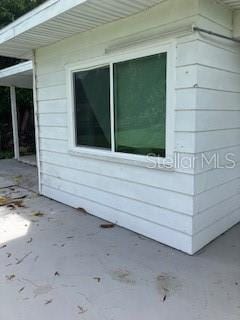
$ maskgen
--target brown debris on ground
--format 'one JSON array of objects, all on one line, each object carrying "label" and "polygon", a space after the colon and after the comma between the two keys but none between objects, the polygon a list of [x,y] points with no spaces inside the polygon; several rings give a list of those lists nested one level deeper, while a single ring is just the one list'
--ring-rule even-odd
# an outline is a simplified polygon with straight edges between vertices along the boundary
[{"label": "brown debris on ground", "polygon": [[21,287],[23,288],[20,288],[18,292],[20,293],[24,291],[25,287]]},{"label": "brown debris on ground", "polygon": [[82,308],[84,307],[78,306],[77,307],[79,311],[78,313],[81,314],[83,314],[87,312],[87,309]]},{"label": "brown debris on ground", "polygon": [[77,208],[77,212],[78,211],[83,214],[86,215],[88,215],[90,213],[88,212],[83,208]]},{"label": "brown debris on ground", "polygon": [[93,279],[97,281],[99,284],[101,282],[101,278],[99,277],[94,277]]},{"label": "brown debris on ground", "polygon": [[45,214],[39,211],[37,212],[33,212],[32,216],[35,217],[43,217]]},{"label": "brown debris on ground", "polygon": [[27,196],[20,197],[22,198],[14,199],[8,197],[0,196],[0,207],[3,206],[7,206],[9,209],[13,210],[17,208],[25,208],[25,205],[23,203],[23,199]]},{"label": "brown debris on ground", "polygon": [[6,275],[6,279],[10,281],[16,278],[15,274],[10,274],[12,275]]},{"label": "brown debris on ground", "polygon": [[22,259],[17,259],[16,265],[17,264],[18,265],[22,263],[26,258],[32,254],[32,252],[30,252],[28,253],[21,258]]},{"label": "brown debris on ground", "polygon": [[105,229],[110,229],[115,227],[115,224],[111,223],[105,223],[107,224],[102,224],[101,223],[100,228]]}]

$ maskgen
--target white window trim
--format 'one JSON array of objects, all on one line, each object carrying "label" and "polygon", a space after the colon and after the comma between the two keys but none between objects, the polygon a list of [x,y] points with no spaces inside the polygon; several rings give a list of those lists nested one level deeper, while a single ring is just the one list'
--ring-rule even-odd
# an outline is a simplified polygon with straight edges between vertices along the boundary
[{"label": "white window trim", "polygon": [[[129,48],[116,53],[106,55],[92,59],[80,61],[66,66],[67,86],[68,118],[68,125],[69,131],[68,135],[69,149],[69,153],[73,155],[101,160],[148,167],[149,165],[149,156],[141,155],[137,155],[117,152],[112,150],[108,150],[91,147],[86,147],[76,146],[75,135],[75,113],[74,96],[73,73],[81,71],[84,71],[108,65],[110,66],[110,75],[111,79],[110,83],[111,87],[110,105],[111,111],[111,127],[112,147],[114,144],[114,115],[113,111],[114,107],[113,86],[113,64],[156,54],[166,52],[167,54],[167,78],[166,101],[166,157],[162,158],[158,157],[156,169],[162,169],[173,170],[174,166],[172,163],[168,166],[167,162],[169,158],[174,159],[174,115],[176,100],[175,90],[176,76],[176,45],[175,41],[170,41],[166,43],[155,43],[151,45],[143,45],[129,49]],[[156,157],[152,157],[152,161],[156,161]]]}]

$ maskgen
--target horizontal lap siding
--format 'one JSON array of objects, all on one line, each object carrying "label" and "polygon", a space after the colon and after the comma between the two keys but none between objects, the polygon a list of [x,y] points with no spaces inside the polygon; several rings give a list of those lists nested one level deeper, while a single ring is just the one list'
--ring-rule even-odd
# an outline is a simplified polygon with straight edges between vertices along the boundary
[{"label": "horizontal lap siding", "polygon": [[240,110],[235,111],[231,111],[223,110],[225,111],[217,110],[199,110],[195,111],[178,111],[176,114],[176,130],[179,131],[198,132],[205,131],[203,132],[210,131],[224,130],[231,129],[240,129]]},{"label": "horizontal lap siding", "polygon": [[[220,159],[219,163],[214,163],[225,168],[216,168],[213,162],[209,165],[209,170],[200,168],[195,177],[195,192],[194,209],[195,213],[193,221],[193,251],[196,251],[232,226],[240,220],[240,168],[239,164],[240,156],[240,53],[239,49],[232,50],[228,48],[227,44],[223,47],[206,42],[201,39],[195,49],[189,44],[189,50],[194,50],[198,50],[198,64],[194,60],[195,67],[184,66],[186,69],[180,69],[180,73],[183,75],[185,70],[197,73],[196,87],[192,89],[196,94],[193,101],[192,92],[188,97],[183,106],[179,105],[177,115],[177,130],[181,130],[185,122],[185,127],[195,135],[196,151],[200,156],[202,152],[209,158],[214,155]],[[225,158],[229,153],[236,164],[233,169],[225,166],[232,165]],[[190,108],[188,101],[192,101],[195,103],[195,109]],[[189,86],[193,87],[193,83],[186,80]],[[178,95],[181,96],[182,92],[180,85]],[[191,119],[196,119],[193,126]]]},{"label": "horizontal lap siding", "polygon": [[63,99],[47,100],[38,102],[39,114],[50,114],[54,113],[56,114],[63,113],[67,113],[67,101],[66,97]]},{"label": "horizontal lap siding", "polygon": [[237,194],[239,194],[239,178],[235,179],[220,185],[201,193],[197,195],[196,195],[194,204],[195,206],[195,214],[198,214],[199,212],[203,212],[219,203],[225,199],[228,199]]},{"label": "horizontal lap siding", "polygon": [[53,186],[45,185],[43,183],[43,194],[45,194],[49,197],[74,207],[78,208],[80,204],[87,211],[94,215],[106,220],[111,221],[119,225],[129,229],[135,231],[148,237],[171,246],[180,250],[190,253],[192,252],[191,240],[191,236],[159,224],[158,223],[149,221],[145,219],[141,219],[140,217],[131,215],[123,211],[117,210],[113,208],[106,205],[100,204],[96,202],[82,197],[82,192],[79,193],[77,187],[74,191],[74,194],[68,191],[69,187],[67,181],[65,185],[66,186],[62,187],[63,191],[59,187],[58,189]]},{"label": "horizontal lap siding", "polygon": [[38,101],[45,101],[54,100],[65,99],[66,97],[66,84],[62,85],[58,85],[50,87],[44,88],[39,88],[38,91]]},{"label": "horizontal lap siding", "polygon": [[213,90],[214,89],[205,89],[197,88],[191,87],[193,88],[181,89],[177,90],[177,110],[208,110],[212,111],[214,110],[218,111],[225,110],[229,111],[234,110],[240,110],[240,93],[229,92]]},{"label": "horizontal lap siding", "polygon": [[[202,37],[197,34],[180,38],[177,42],[176,79],[176,106],[174,135],[176,151],[181,159],[185,157],[189,159],[198,158],[196,167],[178,167],[173,172],[157,170],[76,156],[68,152],[68,108],[66,94],[66,77],[65,68],[68,64],[87,59],[104,55],[106,50],[118,39],[122,40],[132,32],[136,33],[142,30],[178,21],[182,23],[198,22],[198,25],[231,36],[231,13],[212,2],[205,0],[199,2],[188,0],[184,8],[178,0],[171,3],[174,8],[170,10],[170,1],[163,2],[162,6],[131,18],[72,37],[48,47],[40,49],[37,53],[37,78],[40,132],[41,181],[43,194],[77,208],[80,207],[95,215],[123,226],[184,251],[192,253],[239,220],[239,166],[234,169],[216,169],[213,162],[201,166],[201,156],[211,157],[218,152],[222,164],[226,165],[225,152],[235,153],[238,166],[240,159],[240,80],[239,48],[224,41],[213,42],[210,37]],[[196,18],[199,12],[200,5],[201,14]]]},{"label": "horizontal lap siding", "polygon": [[[220,167],[222,168],[217,168],[215,167],[215,163],[213,161],[213,168],[204,172],[199,173],[195,177],[195,194],[198,195],[209,190],[211,190],[218,187],[218,186],[226,184],[234,180],[238,179],[238,176],[240,168],[239,163],[233,168],[226,167],[230,164],[227,162]],[[216,160],[216,164],[218,165],[218,163]]]},{"label": "horizontal lap siding", "polygon": [[[75,172],[76,177],[75,181],[69,172],[67,181],[64,176],[65,181],[66,180],[68,187],[67,191],[72,194],[76,194],[84,198],[115,209],[126,213],[149,221],[158,223],[160,225],[166,226],[175,230],[191,235],[192,231],[191,222],[191,215],[184,214],[168,209],[161,207],[167,203],[161,200],[161,192],[159,196],[159,202],[151,199],[147,202],[147,197],[143,201],[135,194],[127,193],[132,189],[129,183],[126,186],[126,190],[125,194],[106,187],[103,180],[107,180],[110,186],[112,182],[110,178],[99,177],[100,183],[96,185],[92,183],[90,174],[80,174]],[[42,164],[42,171],[44,174],[43,185],[49,185],[49,182],[54,183],[55,189],[62,189],[61,182],[62,184],[62,174],[54,176],[54,165]],[[89,177],[88,181],[80,179],[85,175]],[[149,188],[145,187],[147,193]],[[93,188],[95,192],[91,192]],[[119,183],[120,188],[121,183]]]},{"label": "horizontal lap siding", "polygon": [[240,204],[240,199],[239,194],[235,194],[227,199],[223,199],[218,203],[213,206],[202,212],[200,212],[194,217],[194,221],[193,232],[195,236],[211,226],[217,221],[218,221],[226,217],[226,213],[227,211],[230,215],[233,211],[239,210]]},{"label": "horizontal lap siding", "polygon": [[[127,165],[75,156],[69,153],[68,146],[68,133],[66,87],[65,65],[81,59],[102,55],[108,44],[95,44],[91,47],[88,42],[84,47],[81,41],[77,43],[73,38],[71,42],[73,46],[61,44],[58,60],[51,56],[52,47],[50,50],[50,56],[47,55],[48,49],[41,49],[42,54],[38,54],[38,92],[40,136],[41,181],[43,194],[77,208],[84,208],[91,213],[105,219],[126,227],[184,251],[191,253],[192,222],[194,187],[194,177],[191,168],[184,170],[180,168],[173,172],[158,170],[154,170],[142,167]],[[194,151],[195,146],[185,139],[183,145],[184,150]],[[186,136],[185,129],[180,133],[176,126],[175,141],[177,141],[179,133]],[[183,96],[180,100],[185,101]]]},{"label": "horizontal lap siding", "polygon": [[68,132],[67,128],[65,127],[52,126],[48,126],[42,125],[40,123],[39,135],[40,139],[42,138],[49,139],[66,140],[67,140]]},{"label": "horizontal lap siding", "polygon": [[[201,248],[206,245],[217,237],[225,232],[236,224],[240,221],[240,219],[239,206],[237,209],[232,212],[227,208],[222,208],[221,211],[223,213],[221,218],[217,220],[214,220],[212,224],[208,224],[208,225],[205,229],[198,233],[193,237],[193,252],[197,251]],[[198,222],[194,220],[194,225]],[[227,210],[225,211],[222,210]]]},{"label": "horizontal lap siding", "polygon": [[144,202],[175,211],[177,207],[182,212],[191,215],[192,211],[192,200],[191,196],[164,189],[154,187],[144,184],[139,184],[132,182],[113,178],[82,171],[75,171],[77,170],[62,167],[60,171],[58,167],[54,169],[55,165],[46,164],[43,168],[42,172],[50,176],[56,177],[62,180],[66,179],[71,182],[75,183],[87,188],[89,193],[91,188],[93,189],[93,194],[94,196],[97,190],[114,195],[118,195],[126,198]]},{"label": "horizontal lap siding", "polygon": [[40,112],[39,116],[39,120],[42,126],[48,126],[61,127],[66,128],[67,126],[67,113],[55,113],[41,114]]}]

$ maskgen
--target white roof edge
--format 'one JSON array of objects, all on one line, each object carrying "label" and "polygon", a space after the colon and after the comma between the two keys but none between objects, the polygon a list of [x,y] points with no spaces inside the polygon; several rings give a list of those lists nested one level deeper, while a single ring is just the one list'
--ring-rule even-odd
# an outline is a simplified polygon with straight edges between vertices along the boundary
[{"label": "white roof edge", "polygon": [[12,76],[29,71],[33,70],[33,66],[32,61],[28,61],[26,62],[20,63],[16,65],[0,70],[0,79],[3,79]]},{"label": "white roof edge", "polygon": [[0,44],[5,42],[41,24],[53,18],[62,13],[88,1],[88,0],[50,0],[45,3],[32,10],[0,30]]},{"label": "white roof edge", "polygon": [[[166,0],[103,0],[49,0],[18,19],[7,26],[0,30],[0,54],[4,56],[31,59],[32,54],[32,50],[42,47],[50,45],[75,34],[93,29],[101,25],[115,21],[138,13],[165,1]],[[235,3],[234,7],[240,3],[240,0],[216,0],[229,5],[229,8],[233,8],[233,3]]]},{"label": "white roof edge", "polygon": [[[0,30],[0,44],[5,42],[43,23],[57,16],[62,13],[71,9],[78,5],[88,2],[90,0],[49,0],[34,9],[19,18],[5,27]],[[240,7],[240,0],[217,0],[226,5],[231,7],[232,9],[236,9]]]},{"label": "white roof edge", "polygon": [[[0,44],[12,39],[21,34],[63,13],[77,6],[88,2],[90,0],[49,0],[27,13],[5,27],[0,30]],[[232,9],[240,7],[240,0],[217,0],[224,4],[231,7]]]}]

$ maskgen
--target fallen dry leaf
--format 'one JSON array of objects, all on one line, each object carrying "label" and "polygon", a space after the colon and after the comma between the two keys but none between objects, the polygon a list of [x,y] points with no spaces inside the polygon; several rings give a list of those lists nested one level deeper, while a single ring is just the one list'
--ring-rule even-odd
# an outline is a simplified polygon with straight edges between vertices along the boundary
[{"label": "fallen dry leaf", "polygon": [[110,229],[115,227],[115,224],[111,223],[107,223],[105,224],[101,224],[100,227],[104,229]]},{"label": "fallen dry leaf", "polygon": [[24,258],[18,259],[17,258],[17,263],[16,264],[18,265],[22,263],[28,256],[32,254],[32,252],[31,252],[27,253],[27,254],[22,257]]},{"label": "fallen dry leaf", "polygon": [[43,217],[45,214],[39,211],[40,212],[35,212],[31,215],[34,217]]},{"label": "fallen dry leaf", "polygon": [[1,196],[0,197],[0,206],[4,206],[8,204],[9,200],[8,198]]},{"label": "fallen dry leaf", "polygon": [[81,213],[86,215],[89,214],[84,208],[77,208],[77,210],[81,212]]},{"label": "fallen dry leaf", "polygon": [[16,208],[17,207],[13,204],[8,204],[7,207],[8,208],[11,210],[15,210]]},{"label": "fallen dry leaf", "polygon": [[16,207],[21,208],[25,208],[25,205],[23,204],[23,200],[7,198],[5,197],[0,197],[0,206],[6,206],[12,210],[16,208]]},{"label": "fallen dry leaf", "polygon": [[20,294],[23,290],[24,292],[25,287],[21,287],[23,288],[19,289],[18,293],[19,292]]},{"label": "fallen dry leaf", "polygon": [[87,310],[80,306],[77,306],[77,307],[79,310],[79,314],[83,314],[87,312]]},{"label": "fallen dry leaf", "polygon": [[19,208],[25,208],[27,207],[23,204],[23,200],[14,200],[10,203],[12,204]]}]

